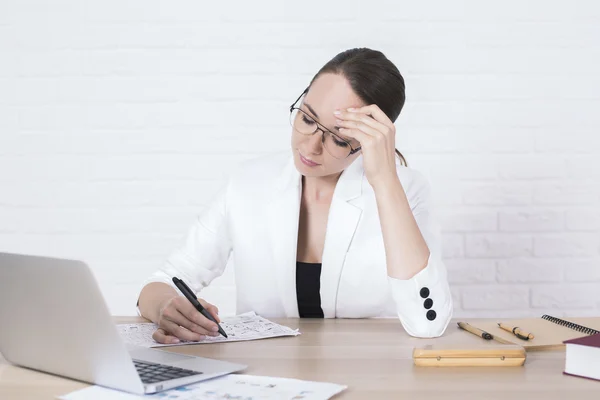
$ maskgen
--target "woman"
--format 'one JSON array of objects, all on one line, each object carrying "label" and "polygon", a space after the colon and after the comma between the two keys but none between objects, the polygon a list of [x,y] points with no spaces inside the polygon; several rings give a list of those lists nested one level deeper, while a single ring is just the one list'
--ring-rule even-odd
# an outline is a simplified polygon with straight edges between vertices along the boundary
[{"label": "woman", "polygon": [[[291,317],[362,318],[397,315],[406,331],[414,337],[436,337],[444,332],[452,313],[452,300],[440,251],[440,235],[431,215],[431,199],[427,181],[421,174],[407,167],[403,157],[395,148],[395,121],[405,103],[404,80],[397,68],[380,52],[364,48],[348,50],[337,55],[318,72],[308,87],[290,108],[292,129],[291,151],[244,163],[231,177],[212,205],[195,221],[183,246],[172,254],[165,266],[147,281],[140,294],[138,303],[141,314],[160,325],[153,338],[162,343],[176,343],[182,340],[199,340],[205,335],[218,336],[216,324],[201,315],[171,284],[173,275],[183,279],[197,292],[221,275],[230,256],[234,260],[237,297],[237,313],[252,311],[266,317]],[[218,319],[216,306],[200,301]]]}]

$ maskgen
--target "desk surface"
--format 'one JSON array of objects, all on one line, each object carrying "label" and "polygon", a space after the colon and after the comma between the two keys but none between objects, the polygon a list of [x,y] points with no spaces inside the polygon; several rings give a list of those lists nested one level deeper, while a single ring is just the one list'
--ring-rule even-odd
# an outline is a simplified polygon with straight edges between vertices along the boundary
[{"label": "desk surface", "polygon": [[[562,375],[565,351],[545,351],[529,352],[524,367],[450,368],[434,368],[414,367],[412,360],[412,349],[427,344],[478,345],[489,343],[457,328],[454,321],[448,328],[444,336],[436,339],[418,339],[409,337],[403,330],[398,320],[314,320],[280,319],[274,321],[293,328],[299,328],[303,335],[254,341],[173,347],[171,351],[243,363],[249,366],[245,374],[285,377],[345,384],[349,388],[335,399],[390,399],[394,398],[443,399],[505,399],[517,396],[522,399],[557,399],[600,398],[600,382]],[[85,384],[9,365],[0,356],[0,399],[49,399],[85,387]],[[142,318],[128,317],[115,317],[116,322],[139,322]]]}]

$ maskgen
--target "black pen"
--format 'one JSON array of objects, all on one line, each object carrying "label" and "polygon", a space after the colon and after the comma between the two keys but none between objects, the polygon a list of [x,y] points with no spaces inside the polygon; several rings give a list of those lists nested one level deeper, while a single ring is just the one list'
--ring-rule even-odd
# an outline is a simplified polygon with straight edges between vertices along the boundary
[{"label": "black pen", "polygon": [[228,337],[226,333],[211,314],[211,313],[206,310],[196,298],[191,289],[186,285],[184,281],[176,277],[172,278],[174,284],[176,285],[183,294],[192,304],[200,313],[210,320],[216,323],[218,328],[218,332],[226,338]]}]

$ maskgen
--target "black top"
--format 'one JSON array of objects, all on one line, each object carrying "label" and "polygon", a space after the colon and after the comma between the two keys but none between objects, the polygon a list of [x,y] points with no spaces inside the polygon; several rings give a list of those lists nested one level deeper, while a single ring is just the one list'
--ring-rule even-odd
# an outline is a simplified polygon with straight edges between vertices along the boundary
[{"label": "black top", "polygon": [[302,318],[323,318],[324,316],[321,306],[320,291],[320,277],[322,264],[318,263],[306,263],[298,261],[296,267],[296,288],[299,316]]}]

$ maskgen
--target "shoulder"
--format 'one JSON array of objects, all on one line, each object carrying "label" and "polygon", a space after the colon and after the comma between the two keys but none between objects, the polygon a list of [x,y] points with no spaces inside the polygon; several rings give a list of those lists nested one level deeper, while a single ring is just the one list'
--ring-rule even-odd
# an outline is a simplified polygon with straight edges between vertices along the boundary
[{"label": "shoulder", "polygon": [[230,176],[232,181],[269,181],[276,178],[281,175],[282,171],[289,163],[291,159],[291,155],[290,151],[282,151],[280,152],[272,153],[247,160],[240,163],[234,168]]},{"label": "shoulder", "polygon": [[397,172],[399,178],[406,190],[416,191],[421,190],[429,186],[429,181],[426,177],[423,172],[414,168],[398,164],[397,164],[396,168]]},{"label": "shoulder", "polygon": [[419,170],[409,167],[403,165],[397,164],[397,173],[408,200],[413,208],[416,204],[430,201],[432,192],[430,183],[427,177]]},{"label": "shoulder", "polygon": [[288,164],[292,156],[291,151],[283,151],[267,154],[244,161],[238,164],[234,171],[234,176],[242,175],[240,176],[257,173],[276,176],[281,173],[281,169]]},{"label": "shoulder", "polygon": [[[419,170],[409,166],[401,165],[399,159],[396,162],[396,172],[403,190],[412,209],[430,202],[432,193],[429,181],[425,174]],[[365,173],[363,175],[362,181],[363,189],[363,196],[369,199],[368,202],[376,203],[374,189],[369,183]]]},{"label": "shoulder", "polygon": [[247,160],[240,163],[233,169],[229,176],[229,189],[236,195],[241,195],[250,194],[257,195],[262,192],[269,192],[280,179],[284,171],[289,168],[291,163],[293,163],[291,151],[281,151],[283,152],[272,153]]}]

